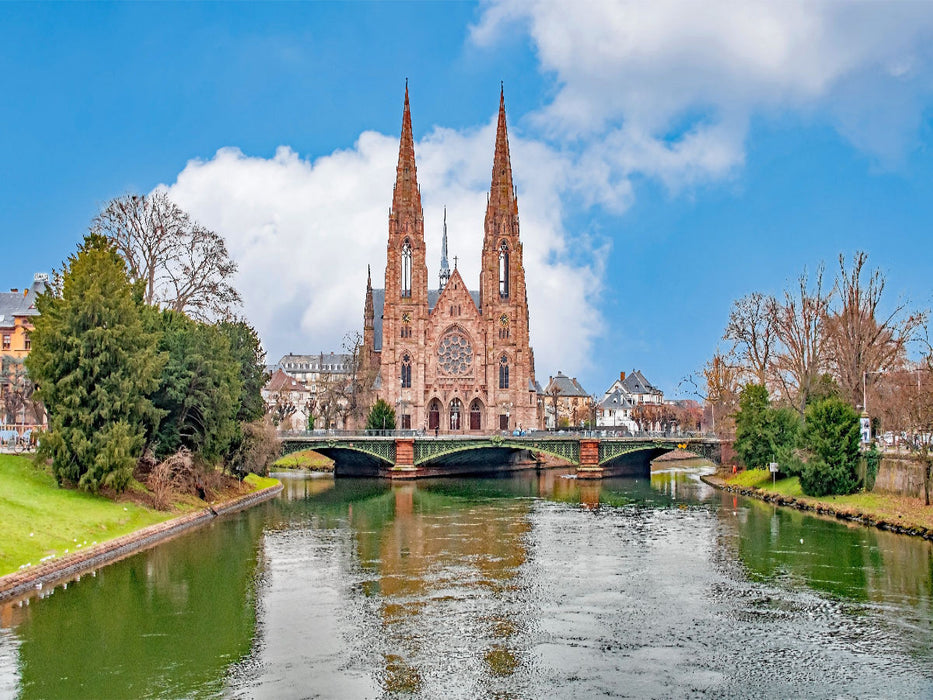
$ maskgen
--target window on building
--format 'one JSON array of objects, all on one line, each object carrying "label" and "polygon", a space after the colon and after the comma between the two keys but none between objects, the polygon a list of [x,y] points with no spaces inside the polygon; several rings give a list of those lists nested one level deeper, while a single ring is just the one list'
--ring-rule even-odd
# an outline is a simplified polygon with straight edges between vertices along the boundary
[{"label": "window on building", "polygon": [[31,340],[30,336],[27,332],[24,336],[24,349],[28,351],[31,350]]},{"label": "window on building", "polygon": [[499,247],[499,279],[500,297],[504,299],[509,298],[509,251],[507,243],[504,239]]},{"label": "window on building", "polygon": [[499,373],[499,389],[505,389],[509,388],[509,366],[507,357],[504,353],[500,358]]},{"label": "window on building", "polygon": [[411,297],[412,273],[412,248],[409,239],[406,238],[403,244],[401,258],[401,297]]},{"label": "window on building", "polygon": [[2,350],[11,350],[11,335],[6,333],[2,335]]},{"label": "window on building", "polygon": [[411,388],[411,357],[407,353],[402,357],[401,376],[401,388]]},{"label": "window on building", "polygon": [[401,429],[406,430],[411,430],[411,414],[403,414],[401,417]]},{"label": "window on building", "polygon": [[503,431],[508,431],[509,427],[509,414],[499,414],[499,429]]}]

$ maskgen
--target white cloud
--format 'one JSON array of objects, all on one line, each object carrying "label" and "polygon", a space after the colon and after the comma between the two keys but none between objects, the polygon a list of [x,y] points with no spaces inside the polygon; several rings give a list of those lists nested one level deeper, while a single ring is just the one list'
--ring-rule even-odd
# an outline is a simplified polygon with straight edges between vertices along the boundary
[{"label": "white cloud", "polygon": [[[170,187],[170,196],[202,223],[223,234],[239,267],[237,285],[244,297],[244,313],[258,329],[272,361],[285,353],[338,350],[345,332],[361,329],[367,263],[372,265],[374,287],[383,286],[388,225],[387,221],[398,151],[398,138],[366,131],[353,147],[309,162],[284,146],[271,158],[248,157],[236,149],[221,149],[212,160],[190,162]],[[561,192],[573,178],[568,160],[540,142],[518,139],[510,138],[513,168],[520,199],[521,229],[531,317],[532,340],[539,374],[545,375],[563,363],[584,366],[601,323],[595,304],[600,289],[601,267],[588,263],[589,240],[570,236],[562,227]],[[458,256],[460,272],[472,287],[478,287],[484,216],[493,158],[495,125],[492,121],[480,129],[461,132],[438,127],[416,145],[419,182],[422,188],[430,286],[436,286],[442,230],[443,206],[447,206],[449,254]],[[572,347],[577,356],[568,357],[568,338],[575,338]],[[577,253],[569,263],[564,253],[570,246]]]},{"label": "white cloud", "polygon": [[887,3],[705,1],[606,2],[599,0],[557,3],[546,0],[491,0],[470,33],[473,42],[483,47],[516,36],[515,27],[523,28],[534,42],[542,69],[554,75],[557,89],[554,99],[536,116],[535,123],[553,138],[580,140],[581,157],[603,166],[605,202],[618,208],[626,206],[625,191],[614,185],[636,172],[658,177],[672,189],[729,176],[744,163],[744,142],[750,117],[756,113],[799,109],[829,121],[851,142],[885,162],[901,158],[915,136],[922,114],[921,96],[928,98],[933,91],[933,12],[928,2]]}]

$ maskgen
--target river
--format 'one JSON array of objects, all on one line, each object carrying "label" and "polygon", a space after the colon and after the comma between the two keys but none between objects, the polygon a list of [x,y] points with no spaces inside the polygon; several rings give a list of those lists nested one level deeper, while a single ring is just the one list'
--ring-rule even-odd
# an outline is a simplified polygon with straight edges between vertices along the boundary
[{"label": "river", "polygon": [[179,697],[287,698],[292,697],[558,698],[573,697],[933,697],[933,543],[800,513],[714,490],[699,481],[700,466],[655,471],[650,478],[581,482],[556,471],[526,472],[495,479],[440,479],[401,484],[282,475],[286,489],[278,499],[204,527],[23,602],[0,608],[0,697],[44,698]]}]

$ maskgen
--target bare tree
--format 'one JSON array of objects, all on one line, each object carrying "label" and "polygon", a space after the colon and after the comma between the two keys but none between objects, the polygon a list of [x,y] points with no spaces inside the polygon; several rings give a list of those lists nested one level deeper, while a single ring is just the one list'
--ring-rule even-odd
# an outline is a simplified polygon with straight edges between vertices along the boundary
[{"label": "bare tree", "polygon": [[732,428],[730,418],[734,413],[740,388],[740,370],[731,354],[723,354],[718,349],[712,358],[707,362],[702,371],[705,389],[705,398],[711,408],[711,421],[713,430],[717,430],[716,420],[718,412],[720,425],[717,431],[721,434],[729,434]]},{"label": "bare tree", "polygon": [[33,399],[35,386],[28,376],[22,359],[4,355],[0,361],[0,398],[5,423],[16,423],[20,414],[25,423],[27,411],[32,414],[31,423],[41,424],[44,413],[44,409],[41,403]]},{"label": "bare tree", "polygon": [[846,268],[844,256],[839,255],[839,269],[834,289],[837,308],[827,317],[827,355],[835,377],[846,399],[854,406],[862,405],[864,386],[880,373],[890,371],[903,364],[906,345],[922,320],[922,315],[908,315],[905,302],[898,303],[886,316],[879,318],[878,313],[886,281],[880,270],[875,270],[863,280],[867,254],[859,250],[853,257],[851,270]]},{"label": "bare tree", "polygon": [[94,219],[91,225],[92,232],[104,235],[113,243],[126,262],[131,279],[143,282],[143,298],[145,302],[185,313],[196,319],[205,320],[228,316],[233,308],[241,303],[241,298],[230,282],[237,268],[229,256],[223,237],[191,220],[190,216],[171,201],[164,190],[157,190],[147,196],[128,195],[111,200]]},{"label": "bare tree", "polygon": [[739,362],[753,381],[767,387],[772,374],[773,357],[777,343],[777,331],[776,327],[778,303],[773,296],[755,292],[734,302],[723,338],[733,342],[733,348]]},{"label": "bare tree", "polygon": [[808,398],[826,364],[825,351],[825,328],[827,311],[831,293],[824,292],[822,283],[823,265],[818,268],[812,288],[806,270],[798,277],[798,289],[794,292],[784,291],[784,303],[777,307],[775,333],[781,345],[774,362],[778,383],[786,399],[796,407],[800,415],[804,414]]}]

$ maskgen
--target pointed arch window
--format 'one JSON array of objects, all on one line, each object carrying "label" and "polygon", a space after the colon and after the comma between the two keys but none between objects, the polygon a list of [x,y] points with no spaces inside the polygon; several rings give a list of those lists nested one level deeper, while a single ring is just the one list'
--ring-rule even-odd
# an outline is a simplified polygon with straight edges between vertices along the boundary
[{"label": "pointed arch window", "polygon": [[509,388],[509,365],[507,356],[503,354],[500,359],[499,370],[499,389],[505,389]]},{"label": "pointed arch window", "polygon": [[401,297],[411,297],[412,273],[412,247],[409,239],[407,237],[404,241],[401,254]]},{"label": "pointed arch window", "polygon": [[506,241],[502,240],[499,249],[499,284],[500,298],[505,299],[509,298],[509,280],[510,276],[509,263],[509,249]]},{"label": "pointed arch window", "polygon": [[412,374],[411,357],[407,352],[402,358],[401,373],[401,388],[411,388],[411,378]]}]

